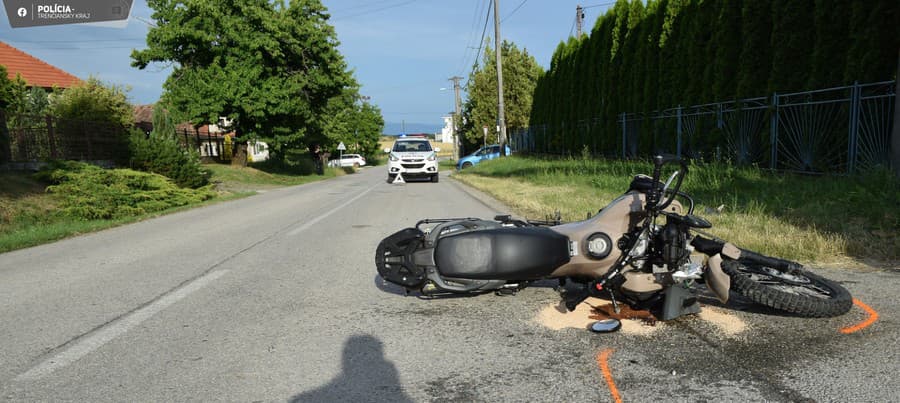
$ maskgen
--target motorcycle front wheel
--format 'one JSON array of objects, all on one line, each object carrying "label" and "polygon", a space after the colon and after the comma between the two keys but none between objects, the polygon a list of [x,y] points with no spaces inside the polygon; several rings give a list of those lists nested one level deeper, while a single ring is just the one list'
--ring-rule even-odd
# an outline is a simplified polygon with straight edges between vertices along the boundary
[{"label": "motorcycle front wheel", "polygon": [[783,311],[806,317],[830,317],[842,315],[852,309],[852,298],[849,292],[837,283],[810,272],[797,263],[755,254],[751,252],[737,260],[725,260],[722,264],[722,270],[731,277],[731,288],[740,294],[757,303]]}]

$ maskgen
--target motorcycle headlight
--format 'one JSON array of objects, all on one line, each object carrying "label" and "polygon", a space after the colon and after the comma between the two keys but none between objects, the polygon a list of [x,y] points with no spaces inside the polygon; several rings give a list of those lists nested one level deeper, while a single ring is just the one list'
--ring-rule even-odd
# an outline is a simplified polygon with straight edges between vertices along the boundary
[{"label": "motorcycle headlight", "polygon": [[389,155],[389,160],[392,161],[399,161],[399,157],[392,153],[390,154]]},{"label": "motorcycle headlight", "polygon": [[435,161],[436,159],[436,153],[433,153],[427,157],[427,160],[430,161]]}]

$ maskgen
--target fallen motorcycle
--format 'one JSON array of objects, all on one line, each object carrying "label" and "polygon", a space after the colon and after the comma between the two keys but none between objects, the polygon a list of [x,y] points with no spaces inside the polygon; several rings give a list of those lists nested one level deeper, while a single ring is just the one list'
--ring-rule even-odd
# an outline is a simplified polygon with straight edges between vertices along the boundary
[{"label": "fallen motorcycle", "polygon": [[[567,309],[571,311],[589,296],[608,298],[618,313],[620,301],[636,309],[650,309],[661,321],[699,312],[697,284],[702,282],[722,302],[727,303],[731,289],[756,303],[799,316],[827,317],[845,314],[853,304],[848,291],[836,283],[811,272],[798,263],[763,255],[740,248],[702,232],[712,226],[708,221],[694,214],[694,200],[680,188],[689,168],[684,160],[658,156],[653,158],[654,166],[652,177],[636,175],[627,191],[587,220],[575,222],[517,220],[507,216],[497,216],[493,221],[475,218],[425,219],[382,240],[377,247],[375,259],[378,273],[384,280],[426,295],[496,293],[512,294],[536,281],[558,278],[561,286],[569,279],[576,287],[561,287]],[[663,184],[659,178],[665,164],[676,163],[678,167]],[[688,202],[686,210],[677,198]]]}]

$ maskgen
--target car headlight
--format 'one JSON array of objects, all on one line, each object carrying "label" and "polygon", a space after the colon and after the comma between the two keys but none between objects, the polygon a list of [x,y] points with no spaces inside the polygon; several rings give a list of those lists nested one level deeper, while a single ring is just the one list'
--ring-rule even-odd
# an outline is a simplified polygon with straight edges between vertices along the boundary
[{"label": "car headlight", "polygon": [[436,159],[436,155],[437,154],[433,153],[427,157],[427,160],[430,161],[435,161]]},{"label": "car headlight", "polygon": [[399,161],[399,157],[398,157],[394,154],[389,154],[389,157],[390,161]]}]

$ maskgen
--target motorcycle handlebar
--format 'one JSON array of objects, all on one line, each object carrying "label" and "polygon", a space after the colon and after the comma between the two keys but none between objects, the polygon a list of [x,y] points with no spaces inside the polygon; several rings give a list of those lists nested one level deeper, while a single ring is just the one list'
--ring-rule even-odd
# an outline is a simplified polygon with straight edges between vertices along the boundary
[{"label": "motorcycle handlebar", "polygon": [[[670,205],[679,192],[683,179],[687,173],[688,169],[687,162],[683,159],[676,156],[667,156],[657,155],[653,157],[654,166],[653,177],[654,191],[649,195],[651,200],[648,200],[653,207],[658,210],[664,209]],[[662,168],[665,165],[672,162],[678,162],[680,166],[679,174],[675,186],[671,189],[672,196],[660,205],[660,203],[665,196],[660,189],[656,189],[655,184],[659,182]]]}]

